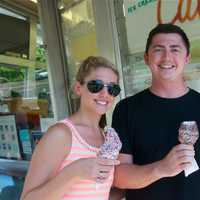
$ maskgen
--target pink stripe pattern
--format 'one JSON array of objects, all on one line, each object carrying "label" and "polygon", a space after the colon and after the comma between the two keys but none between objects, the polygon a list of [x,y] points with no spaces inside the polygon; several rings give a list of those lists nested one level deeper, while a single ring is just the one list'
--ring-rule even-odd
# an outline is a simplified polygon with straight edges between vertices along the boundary
[{"label": "pink stripe pattern", "polygon": [[[73,185],[71,186],[70,190],[61,197],[61,200],[82,200],[80,199],[89,200],[108,200],[110,189],[113,181],[114,167],[110,175],[110,176],[106,182],[102,184],[98,183],[98,187],[96,186],[96,182],[91,180],[81,180]],[[96,157],[99,150],[99,149],[95,147],[90,145],[82,138],[81,137],[73,124],[69,119],[65,119],[59,122],[63,123],[70,128],[72,135],[72,141],[71,150],[69,154],[64,160],[61,164],[58,171],[61,171],[64,167],[68,165],[72,162],[81,158],[85,158]]]}]

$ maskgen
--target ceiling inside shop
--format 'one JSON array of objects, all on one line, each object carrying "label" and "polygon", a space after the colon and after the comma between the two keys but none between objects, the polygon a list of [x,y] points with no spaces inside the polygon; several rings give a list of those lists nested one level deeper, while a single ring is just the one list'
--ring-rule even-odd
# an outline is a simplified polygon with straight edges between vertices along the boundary
[{"label": "ceiling inside shop", "polygon": [[37,12],[37,5],[34,1],[28,0],[12,0],[12,2],[22,6],[26,8],[34,11]]},{"label": "ceiling inside shop", "polygon": [[1,5],[4,5],[4,7],[9,8],[9,7],[20,11],[25,12],[32,15],[36,17],[38,16],[38,12],[37,3],[36,3],[32,0],[1,0]]}]

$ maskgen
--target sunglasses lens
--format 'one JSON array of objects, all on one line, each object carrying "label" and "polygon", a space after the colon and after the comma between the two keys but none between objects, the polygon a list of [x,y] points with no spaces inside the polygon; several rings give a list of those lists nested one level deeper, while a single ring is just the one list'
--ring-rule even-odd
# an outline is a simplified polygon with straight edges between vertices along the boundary
[{"label": "sunglasses lens", "polygon": [[119,86],[120,85],[115,84],[111,84],[107,86],[108,88],[108,93],[113,96],[115,97],[119,94],[121,90]]},{"label": "sunglasses lens", "polygon": [[97,93],[102,90],[102,89],[104,86],[102,81],[100,80],[91,80],[93,81],[89,81],[87,84],[87,87],[90,92],[93,93]]},{"label": "sunglasses lens", "polygon": [[[100,80],[92,80],[88,82],[87,85],[88,90],[92,93],[97,93],[101,91],[104,87],[104,83]],[[109,94],[115,97],[119,94],[121,90],[119,86],[120,85],[114,84],[110,84],[106,85],[106,86]]]}]

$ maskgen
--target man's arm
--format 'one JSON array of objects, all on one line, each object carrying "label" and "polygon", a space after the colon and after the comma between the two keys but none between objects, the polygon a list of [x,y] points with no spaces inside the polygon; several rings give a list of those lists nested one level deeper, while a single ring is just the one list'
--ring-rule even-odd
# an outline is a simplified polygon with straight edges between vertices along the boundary
[{"label": "man's arm", "polygon": [[124,154],[120,154],[119,159],[121,164],[120,165],[116,167],[115,174],[114,182],[114,186],[123,189],[132,189],[141,188],[146,186],[159,179],[159,178],[156,173],[155,167],[156,163],[154,163],[147,165],[140,166],[132,163],[133,158],[132,155]]},{"label": "man's arm", "polygon": [[114,182],[114,186],[119,188],[126,189],[134,189],[141,188],[145,187],[158,180],[165,177],[170,177],[174,176],[178,174],[190,166],[191,166],[191,162],[192,158],[194,155],[194,149],[192,145],[179,144],[172,148],[172,149],[162,160],[145,165],[139,165],[133,164],[133,158],[131,155],[125,154],[120,154],[119,159],[121,164],[117,166],[116,166]]},{"label": "man's arm", "polygon": [[[125,196],[125,191],[126,193],[125,187],[120,187],[116,184],[117,182],[116,183],[117,179],[117,176],[120,176],[120,172],[118,175],[116,172],[117,169],[115,167],[114,183],[112,188],[111,189],[110,193],[109,200],[122,200]],[[121,154],[118,156],[118,160],[120,160],[120,165],[125,163],[131,166],[132,166],[133,162],[132,156],[128,154]],[[119,181],[121,182],[119,183],[123,183],[123,179]]]}]

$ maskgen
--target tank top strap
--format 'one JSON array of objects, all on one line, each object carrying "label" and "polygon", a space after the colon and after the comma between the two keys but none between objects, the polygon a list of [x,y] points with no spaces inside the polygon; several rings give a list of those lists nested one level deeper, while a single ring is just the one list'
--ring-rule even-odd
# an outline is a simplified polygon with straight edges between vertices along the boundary
[{"label": "tank top strap", "polygon": [[87,147],[93,151],[98,152],[99,150],[100,149],[96,147],[89,144],[81,137],[73,123],[70,119],[66,118],[62,120],[61,119],[60,123],[64,123],[71,131],[72,135],[72,137],[74,137],[83,145]]},{"label": "tank top strap", "polygon": [[58,122],[64,123],[70,130],[71,130],[72,134],[78,136],[76,137],[80,137],[79,134],[71,121],[67,118],[64,119]]}]

